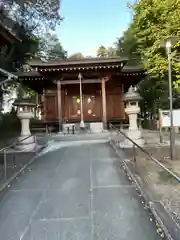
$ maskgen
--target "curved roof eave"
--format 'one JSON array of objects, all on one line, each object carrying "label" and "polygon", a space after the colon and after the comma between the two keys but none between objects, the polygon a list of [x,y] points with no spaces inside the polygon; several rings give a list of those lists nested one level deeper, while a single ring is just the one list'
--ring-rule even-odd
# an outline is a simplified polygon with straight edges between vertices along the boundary
[{"label": "curved roof eave", "polygon": [[139,65],[135,66],[125,66],[122,68],[122,72],[124,73],[139,72],[146,72],[146,71],[143,66],[144,65]]},{"label": "curved roof eave", "polygon": [[87,59],[87,58],[75,60],[68,59],[66,60],[56,60],[49,62],[44,62],[40,60],[36,61],[32,61],[30,64],[31,67],[55,67],[70,66],[83,65],[106,64],[116,64],[124,62],[124,63],[128,62],[129,59],[126,57],[117,57],[115,58],[95,58]]}]

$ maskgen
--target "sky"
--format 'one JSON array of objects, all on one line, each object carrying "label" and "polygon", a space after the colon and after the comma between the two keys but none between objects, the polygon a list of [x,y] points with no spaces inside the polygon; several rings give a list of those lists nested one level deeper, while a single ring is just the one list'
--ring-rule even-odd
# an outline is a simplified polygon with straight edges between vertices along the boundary
[{"label": "sky", "polygon": [[61,0],[61,5],[60,14],[64,19],[61,24],[57,28],[56,32],[64,49],[68,52],[68,56],[74,53],[81,52],[85,56],[96,56],[97,50],[99,46],[103,45],[107,47],[113,46],[114,43],[118,37],[122,36],[123,31],[127,29],[132,19],[132,15],[131,10],[127,8],[127,3],[131,3],[135,1],[131,0],[68,0]]}]

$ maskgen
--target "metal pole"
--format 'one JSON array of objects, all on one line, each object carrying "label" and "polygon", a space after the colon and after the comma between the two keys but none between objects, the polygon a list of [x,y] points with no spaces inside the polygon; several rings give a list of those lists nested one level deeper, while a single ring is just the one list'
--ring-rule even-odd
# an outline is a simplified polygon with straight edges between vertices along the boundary
[{"label": "metal pole", "polygon": [[172,89],[172,77],[171,60],[171,48],[167,48],[168,58],[168,73],[169,89],[169,99],[170,115],[170,154],[171,160],[174,160],[175,154],[175,138],[173,122],[173,106]]},{"label": "metal pole", "polygon": [[78,75],[80,82],[80,106],[81,118],[80,127],[83,128],[85,127],[84,121],[83,110],[83,103],[82,88],[82,77],[81,73],[79,73],[79,77]]},{"label": "metal pole", "polygon": [[163,137],[162,126],[162,122],[161,117],[162,119],[161,115],[162,116],[161,110],[160,108],[158,113],[159,117],[159,135],[160,143],[163,143]]}]

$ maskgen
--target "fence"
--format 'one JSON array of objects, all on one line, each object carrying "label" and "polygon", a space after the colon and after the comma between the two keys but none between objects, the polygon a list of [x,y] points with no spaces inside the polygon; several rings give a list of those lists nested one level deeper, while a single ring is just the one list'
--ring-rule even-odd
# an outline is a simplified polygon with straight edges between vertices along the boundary
[{"label": "fence", "polygon": [[[180,170],[179,165],[179,161],[172,161],[167,158],[162,158],[163,152],[157,155],[159,148],[151,145],[150,147],[146,146],[143,147],[139,145],[126,135],[125,130],[118,129],[111,124],[110,126],[111,132],[111,141],[113,145],[119,153],[122,158],[124,163],[133,174],[142,187],[149,193],[156,202],[161,202],[164,206],[172,215],[175,221],[177,221],[180,227],[180,209],[179,205],[180,195],[180,179],[179,174]],[[128,148],[121,148],[121,144],[126,138],[131,144]],[[166,146],[166,150],[170,150]],[[153,156],[156,155],[156,157]]]},{"label": "fence", "polygon": [[[9,150],[14,148],[17,144],[31,137],[33,135],[26,137],[19,141],[17,141],[12,144],[0,149],[0,186],[4,184],[15,174],[32,159],[33,156],[35,156],[35,152],[23,152],[9,151]],[[34,135],[34,141],[36,141],[36,137]]]},{"label": "fence", "polygon": [[[117,135],[117,137],[120,137],[119,140],[119,142],[117,139],[117,143],[119,143],[125,139],[129,140],[132,144],[132,150],[134,162],[134,163],[138,162],[136,160],[137,156],[136,152],[136,148],[138,149],[148,157],[148,159],[152,160],[155,163],[169,174],[179,182],[180,182],[180,177],[176,174],[170,170],[164,165],[154,157],[153,157],[152,153],[150,153],[144,148],[140,146],[130,138],[123,132],[123,130],[117,128],[111,124],[110,123],[110,128],[112,132],[114,129]],[[125,138],[123,138],[119,136],[121,135]]]}]

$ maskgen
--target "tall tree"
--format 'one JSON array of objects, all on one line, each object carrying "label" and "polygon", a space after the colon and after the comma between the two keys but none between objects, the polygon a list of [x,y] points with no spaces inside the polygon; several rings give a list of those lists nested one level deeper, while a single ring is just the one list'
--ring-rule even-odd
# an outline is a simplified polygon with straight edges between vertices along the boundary
[{"label": "tall tree", "polygon": [[97,57],[107,57],[107,50],[105,46],[102,45],[98,48],[97,53]]},{"label": "tall tree", "polygon": [[[59,15],[59,0],[50,1],[46,0],[7,0],[0,4],[0,22],[3,26],[7,26],[10,31],[18,37],[21,41],[21,42],[4,47],[0,52],[0,67],[12,72],[15,72],[21,69],[24,63],[25,63],[32,57],[33,57],[38,50],[38,43],[41,35],[46,31],[55,29],[56,24],[58,24],[61,19]],[[10,89],[18,87],[17,86],[16,82],[5,84],[7,85],[0,88],[0,98],[3,99],[3,94],[5,90],[9,89],[9,84],[10,84]],[[4,80],[3,77],[0,81]]]},{"label": "tall tree", "polygon": [[[170,36],[176,36],[180,38],[179,16],[180,8],[180,0],[140,0],[138,3],[133,5],[132,7],[134,14],[134,18],[133,25],[135,36],[140,44],[141,46],[140,51],[142,56],[144,60],[144,64],[149,73],[158,76],[162,78],[167,74],[168,68],[167,61],[167,57],[164,49],[160,48],[160,44],[163,39]],[[178,76],[180,71],[180,62],[174,62],[173,69],[175,71],[175,75]],[[175,48],[176,52],[179,48]],[[178,45],[176,46],[180,45],[180,41]]]},{"label": "tall tree", "polygon": [[[14,72],[21,68],[24,63],[37,52],[38,46],[39,36],[43,34],[46,30],[53,30],[60,19],[59,12],[59,0],[54,0],[50,1],[46,0],[8,0],[4,2],[6,3],[0,5],[0,23],[5,26],[9,28],[11,32],[21,39],[21,43],[19,43],[7,46],[4,47],[0,54],[0,67]],[[56,50],[58,47],[56,45]]]},{"label": "tall tree", "polygon": [[117,56],[117,52],[115,47],[108,47],[107,50],[107,57],[110,57],[108,58],[112,57],[116,57]]},{"label": "tall tree", "polygon": [[63,48],[59,40],[59,39],[56,34],[53,34],[47,33],[41,38],[39,46],[39,53],[40,57],[41,57],[46,60],[64,59],[68,58],[67,57],[67,53]]},{"label": "tall tree", "polygon": [[[138,89],[143,99],[140,103],[141,107],[141,112],[143,117],[152,119],[156,116],[158,107],[167,107],[168,99],[168,87],[165,81],[157,77],[154,77],[150,75],[149,76],[144,78],[138,85]],[[125,56],[129,58],[128,64],[131,65],[138,65],[144,62],[142,58],[140,49],[142,47],[135,36],[133,25],[131,24],[128,29],[124,32],[123,36],[119,38],[116,44],[117,50],[117,54],[120,56]]]},{"label": "tall tree", "polygon": [[[1,5],[1,9],[3,8],[6,13],[5,16],[10,15],[15,22],[21,23],[33,31],[35,31],[37,35],[38,34],[49,30],[54,30],[57,24],[61,19],[59,13],[60,4],[60,0],[11,0],[7,0]],[[1,21],[3,18],[3,16],[1,16]]]},{"label": "tall tree", "polygon": [[120,56],[125,56],[129,58],[128,64],[130,65],[137,64],[141,63],[141,55],[139,52],[139,48],[140,46],[137,40],[134,35],[133,29],[133,25],[131,24],[128,29],[124,32],[122,37],[118,38],[117,42],[116,43],[116,54]]},{"label": "tall tree", "polygon": [[112,47],[112,46],[107,48],[104,46],[102,45],[98,48],[97,53],[97,57],[107,58],[116,57],[117,55],[116,47]]},{"label": "tall tree", "polygon": [[76,60],[80,59],[78,60],[83,59],[85,58],[82,53],[78,52],[80,53],[75,53],[69,56],[69,59]]},{"label": "tall tree", "polygon": [[[141,56],[145,68],[148,72],[150,76],[149,80],[144,81],[139,84],[141,94],[147,104],[144,104],[151,114],[154,114],[157,110],[158,107],[166,108],[169,107],[168,98],[168,92],[167,75],[168,69],[167,56],[165,50],[165,45],[162,49],[161,44],[162,40],[170,36],[176,36],[180,38],[179,18],[180,6],[180,0],[141,0],[132,6],[133,12],[134,17],[132,27],[134,36],[138,45],[138,50]],[[173,94],[175,100],[173,104],[175,108],[176,107],[180,106],[179,104],[178,89],[180,93],[179,82],[180,62],[173,61],[173,79],[174,83]],[[177,54],[179,50],[180,42],[176,44],[173,50],[173,56]]]}]

